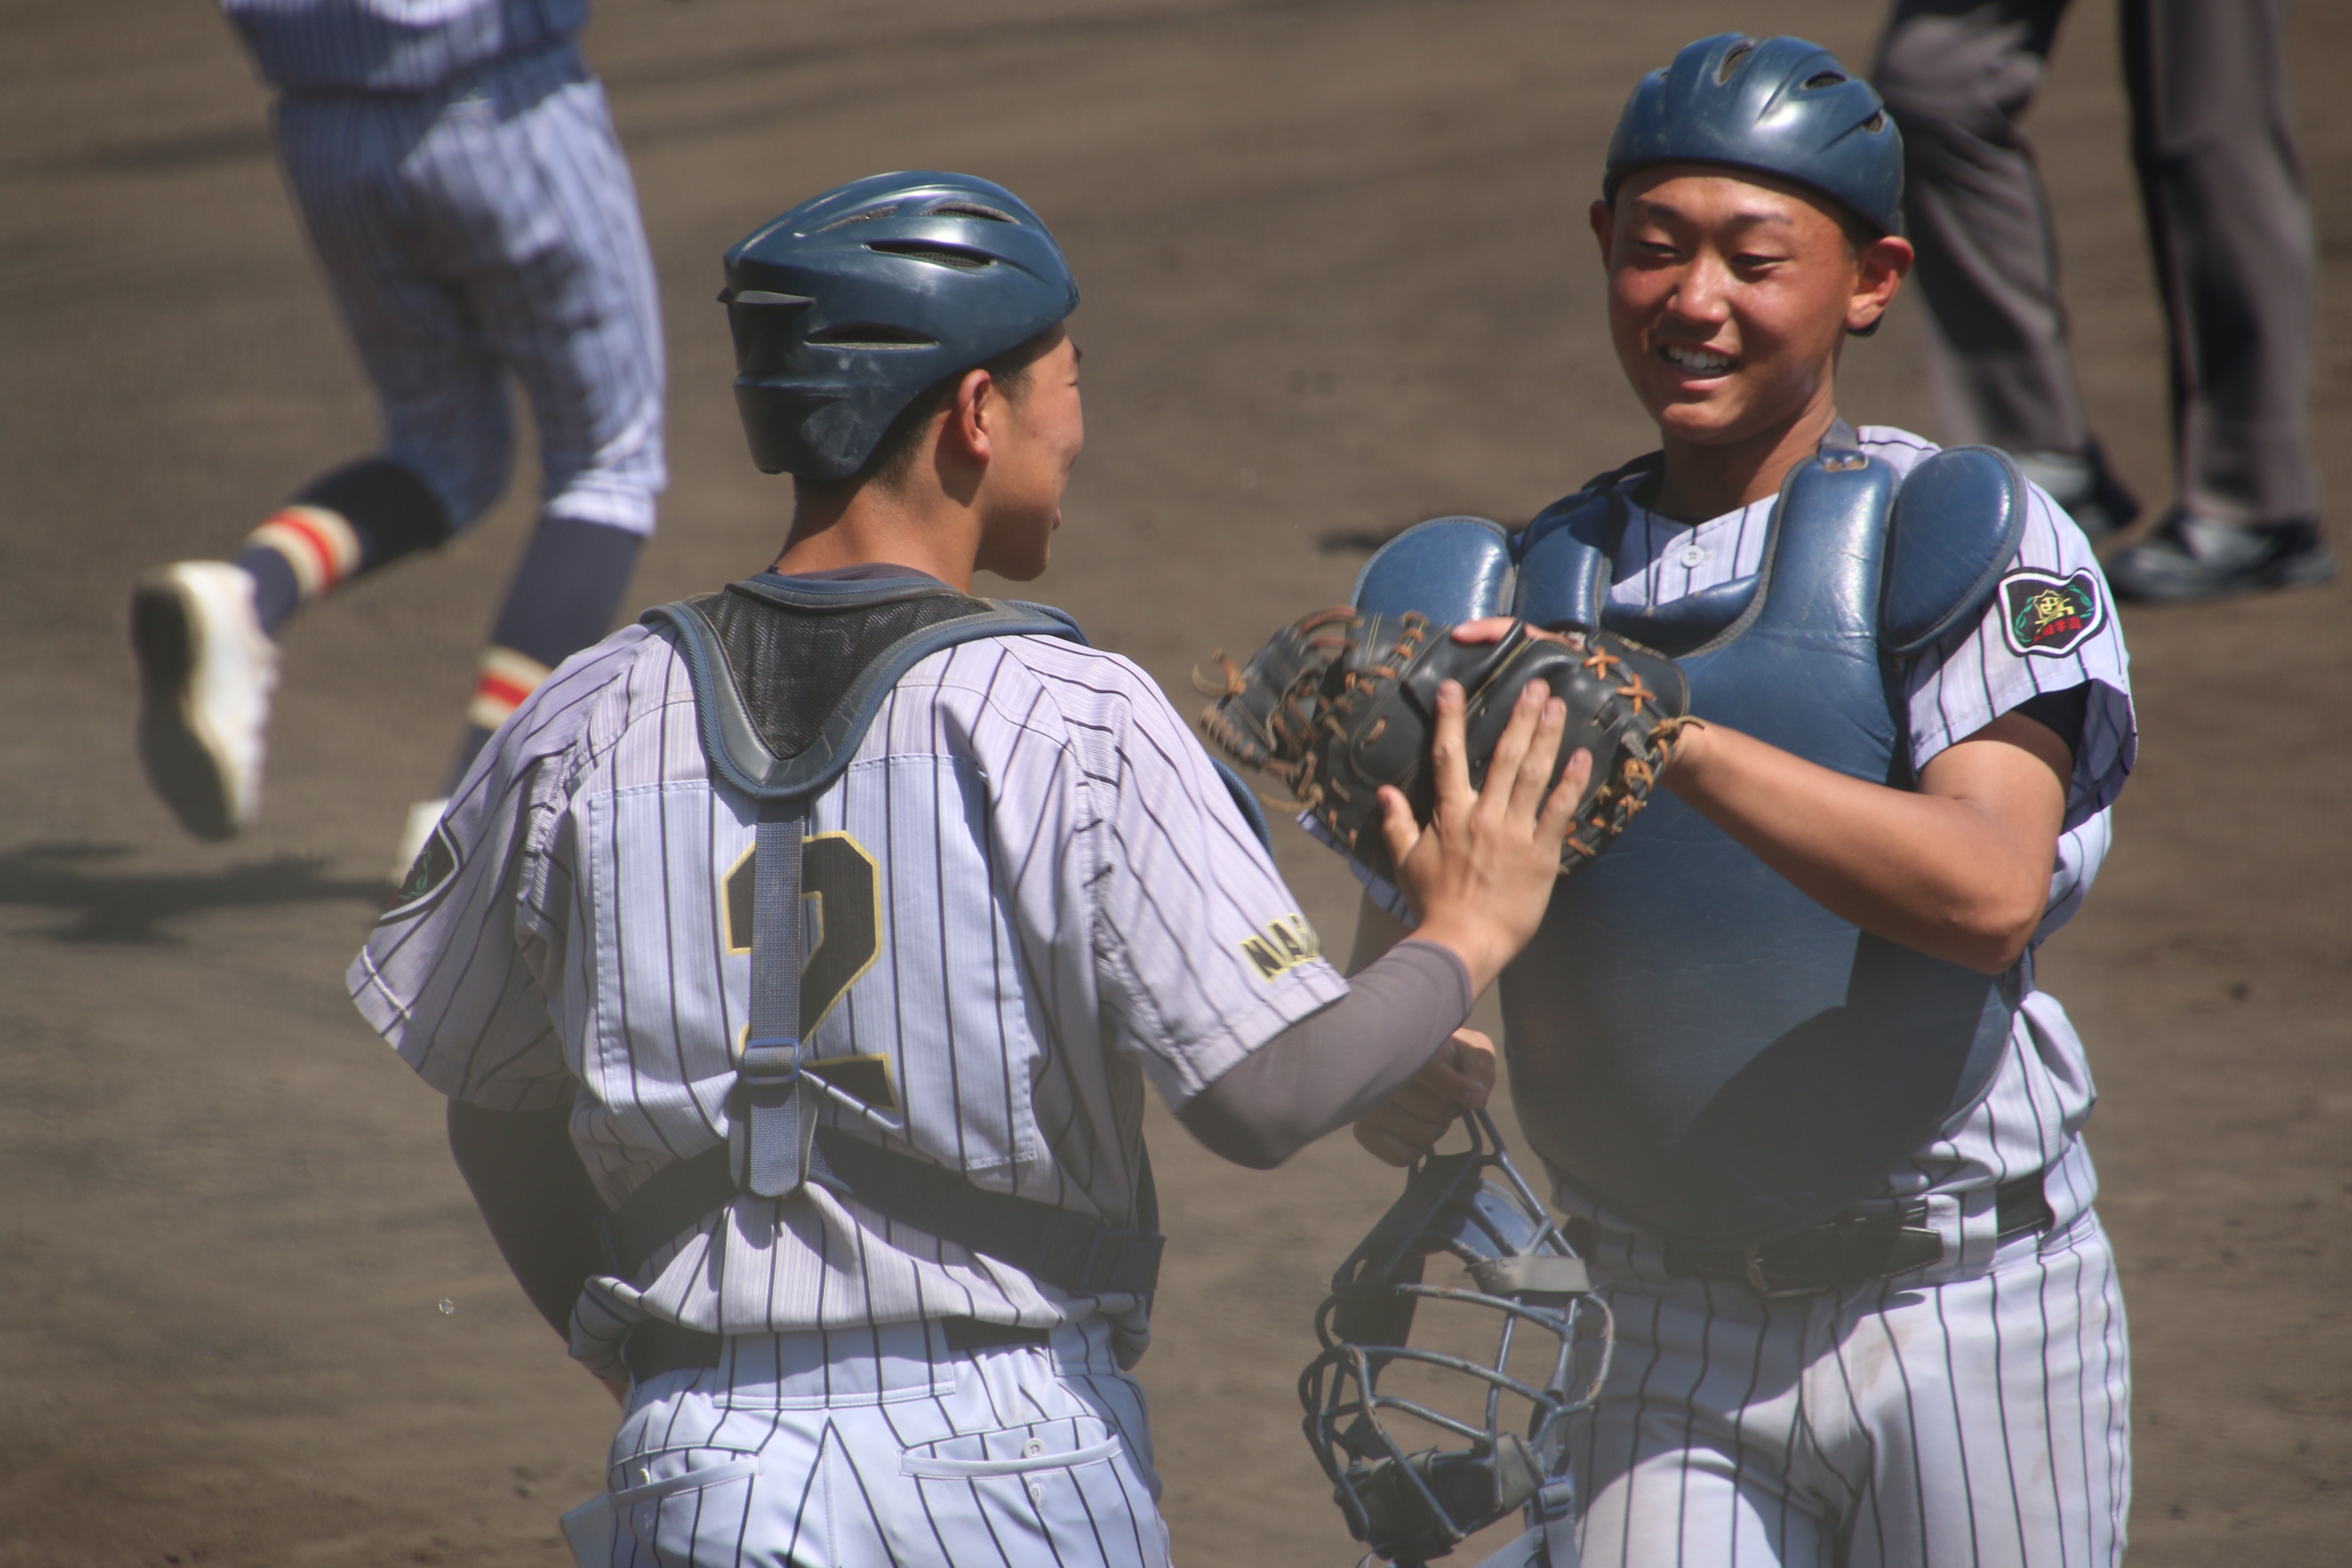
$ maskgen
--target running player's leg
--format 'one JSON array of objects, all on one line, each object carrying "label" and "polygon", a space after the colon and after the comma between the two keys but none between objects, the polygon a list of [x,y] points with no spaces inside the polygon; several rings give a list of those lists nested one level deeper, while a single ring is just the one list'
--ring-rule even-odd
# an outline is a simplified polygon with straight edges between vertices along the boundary
[{"label": "running player's leg", "polygon": [[281,103],[276,128],[287,178],[355,348],[380,397],[388,439],[382,453],[322,475],[253,531],[231,561],[184,561],[142,576],[133,600],[133,637],[142,678],[140,752],[157,791],[189,829],[205,837],[227,837],[246,826],[257,808],[278,658],[275,637],[294,610],[390,562],[437,544],[481,511],[503,486],[511,457],[510,424],[497,365],[478,341],[457,292],[433,274],[431,239],[401,181],[402,163],[433,118],[430,104],[348,95]]},{"label": "running player's leg", "polygon": [[1832,1363],[1815,1376],[1849,1399],[1861,1450],[1869,1456],[1870,1518],[1854,1521],[1843,1562],[1856,1568],[1968,1562],[2097,1568],[2121,1561],[2129,1494],[2128,1384],[2125,1321],[2111,1253],[2095,1214],[2086,1213],[2064,1236],[2015,1238],[2002,1246],[1990,1274],[1931,1289],[1886,1289],[1881,1309],[1853,1315]]},{"label": "running player's leg", "polygon": [[413,176],[419,149],[444,136],[448,121],[465,118],[469,105],[434,106],[354,97],[289,101],[279,111],[279,136],[289,180],[357,353],[380,401],[386,441],[379,455],[313,481],[296,503],[341,518],[360,541],[354,576],[443,541],[476,521],[503,489],[513,468],[512,422],[499,367],[451,266],[446,227]]},{"label": "running player's leg", "polygon": [[629,171],[614,136],[603,91],[575,58],[568,54],[519,67],[498,83],[499,116],[469,126],[436,160],[442,200],[467,219],[472,258],[464,280],[469,307],[493,353],[521,380],[534,411],[543,477],[541,521],[492,630],[450,781],[453,785],[488,735],[554,665],[610,630],[663,487],[663,356],[655,278]]}]

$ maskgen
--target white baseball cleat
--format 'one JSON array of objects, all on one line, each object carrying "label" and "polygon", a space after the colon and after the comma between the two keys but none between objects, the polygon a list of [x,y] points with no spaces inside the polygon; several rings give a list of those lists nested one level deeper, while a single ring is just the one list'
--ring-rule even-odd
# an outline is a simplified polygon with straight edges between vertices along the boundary
[{"label": "white baseball cleat", "polygon": [[156,791],[191,833],[206,839],[227,839],[250,824],[258,806],[270,702],[278,675],[278,649],[257,621],[252,576],[228,563],[194,560],[162,567],[144,574],[135,588],[131,614],[132,640],[142,676],[139,754]]},{"label": "white baseball cleat", "polygon": [[404,887],[416,861],[441,819],[449,803],[446,797],[416,802],[409,809],[396,849],[396,856],[388,879],[397,888]]}]

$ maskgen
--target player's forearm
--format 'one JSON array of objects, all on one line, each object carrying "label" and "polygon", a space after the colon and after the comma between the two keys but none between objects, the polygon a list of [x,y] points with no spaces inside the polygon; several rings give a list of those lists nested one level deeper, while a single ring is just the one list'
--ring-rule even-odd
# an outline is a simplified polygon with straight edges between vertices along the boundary
[{"label": "player's forearm", "polygon": [[1981,972],[1998,973],[2013,963],[2039,921],[2048,897],[2052,839],[2017,826],[1982,800],[1900,790],[1849,777],[1718,724],[1690,731],[1662,782],[1668,789],[1832,913],[1889,941]]},{"label": "player's forearm", "polygon": [[1208,1149],[1252,1169],[1273,1169],[1298,1150],[1363,1115],[1412,1079],[1467,1017],[1475,995],[1458,957],[1433,943],[1403,941],[1352,979],[1349,995],[1266,1042],[1187,1103],[1179,1119]]}]

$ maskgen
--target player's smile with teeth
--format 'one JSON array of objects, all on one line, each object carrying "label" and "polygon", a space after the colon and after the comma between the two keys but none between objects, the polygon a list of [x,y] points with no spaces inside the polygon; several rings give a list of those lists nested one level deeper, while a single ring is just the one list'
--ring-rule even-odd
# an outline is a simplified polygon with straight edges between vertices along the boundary
[{"label": "player's smile with teeth", "polygon": [[1733,368],[1737,362],[1733,356],[1697,345],[1667,344],[1658,350],[1660,356],[1678,369],[1703,375],[1720,374]]}]

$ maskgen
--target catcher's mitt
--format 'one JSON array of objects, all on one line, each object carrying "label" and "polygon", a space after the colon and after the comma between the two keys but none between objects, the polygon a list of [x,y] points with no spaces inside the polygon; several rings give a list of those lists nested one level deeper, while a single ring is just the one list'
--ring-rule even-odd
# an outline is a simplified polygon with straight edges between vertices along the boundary
[{"label": "catcher's mitt", "polygon": [[1201,721],[1211,741],[1237,761],[1275,774],[1352,856],[1382,876],[1393,876],[1376,791],[1385,784],[1402,789],[1420,821],[1430,819],[1435,795],[1430,759],[1438,685],[1447,678],[1459,681],[1465,694],[1465,728],[1470,783],[1479,788],[1515,701],[1529,679],[1544,679],[1569,708],[1553,783],[1580,747],[1592,752],[1593,769],[1561,851],[1563,875],[1600,854],[1643,805],[1687,719],[1688,686],[1673,659],[1608,633],[1570,633],[1566,643],[1529,636],[1522,624],[1495,644],[1462,645],[1417,612],[1387,618],[1340,606],[1318,612],[1278,632],[1244,668],[1220,654],[1223,684],[1196,679],[1204,692],[1220,698]]}]

